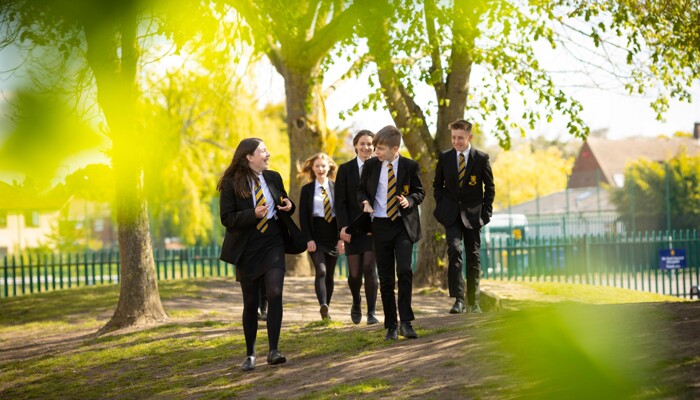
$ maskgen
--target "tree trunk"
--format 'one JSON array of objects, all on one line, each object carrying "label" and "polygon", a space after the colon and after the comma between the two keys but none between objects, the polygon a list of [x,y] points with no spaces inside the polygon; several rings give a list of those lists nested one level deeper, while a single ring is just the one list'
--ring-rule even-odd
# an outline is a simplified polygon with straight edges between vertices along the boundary
[{"label": "tree trunk", "polygon": [[[127,14],[116,29],[112,26],[100,26],[89,22],[83,25],[88,45],[87,59],[96,79],[98,102],[109,127],[112,140],[112,163],[116,178],[116,206],[120,260],[120,296],[116,311],[110,320],[97,334],[101,334],[126,327],[168,319],[160,300],[152,252],[146,202],[143,189],[142,164],[143,150],[134,117],[137,93],[136,84],[136,68],[138,56],[136,36],[136,14]],[[114,32],[121,32],[121,56],[118,55]]]},{"label": "tree trunk", "polygon": [[[323,150],[323,143],[325,120],[319,116],[322,111],[318,109],[319,103],[314,101],[312,92],[314,88],[312,80],[318,73],[318,67],[304,68],[285,66],[277,69],[285,79],[287,121],[287,129],[290,146],[290,161],[291,165],[289,191],[290,198],[298,205],[301,187],[304,182],[298,179],[296,166],[302,166],[304,161],[313,154]],[[307,253],[287,257],[287,273],[292,276],[313,276],[313,270],[308,260]],[[298,213],[295,213],[294,218],[298,223]]]},{"label": "tree trunk", "polygon": [[421,178],[426,193],[426,197],[420,207],[421,215],[421,227],[423,235],[422,239],[418,244],[418,249],[417,268],[414,280],[416,286],[425,286],[446,288],[447,284],[446,275],[447,271],[446,266],[446,244],[444,228],[433,216],[433,212],[435,208],[435,201],[432,191],[432,185],[435,174],[435,168],[431,168],[422,171]]}]

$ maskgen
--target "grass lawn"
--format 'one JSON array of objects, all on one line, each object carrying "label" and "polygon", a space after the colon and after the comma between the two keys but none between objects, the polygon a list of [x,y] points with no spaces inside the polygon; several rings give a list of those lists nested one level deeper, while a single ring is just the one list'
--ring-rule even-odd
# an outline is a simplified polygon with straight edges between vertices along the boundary
[{"label": "grass lawn", "polygon": [[[298,398],[302,399],[375,398],[629,398],[684,397],[690,389],[678,388],[673,373],[666,380],[664,371],[700,366],[699,354],[690,353],[677,360],[664,351],[677,343],[664,340],[675,337],[664,328],[673,317],[659,311],[659,304],[637,305],[542,304],[518,311],[452,316],[443,312],[422,312],[415,323],[420,339],[385,343],[381,327],[356,326],[338,321],[295,322],[286,319],[281,338],[282,349],[291,361],[280,367],[265,366],[264,353],[259,353],[257,370],[246,374],[239,370],[246,350],[239,315],[210,305],[222,300],[211,287],[222,280],[211,279],[160,282],[160,293],[165,304],[176,303],[181,306],[169,308],[170,323],[116,332],[99,338],[93,334],[108,319],[119,296],[116,286],[89,287],[0,300],[0,398],[14,399],[119,398]],[[643,293],[565,284],[523,283],[542,295],[587,303],[614,304],[624,297],[625,303],[666,300]],[[414,304],[428,301],[431,295],[444,302],[444,293],[414,294]],[[257,351],[268,348],[264,324],[259,332]]]}]

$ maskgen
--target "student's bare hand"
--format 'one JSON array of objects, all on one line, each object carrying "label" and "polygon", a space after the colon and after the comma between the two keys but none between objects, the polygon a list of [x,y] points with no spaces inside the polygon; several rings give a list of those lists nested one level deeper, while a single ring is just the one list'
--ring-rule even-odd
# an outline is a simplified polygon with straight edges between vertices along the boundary
[{"label": "student's bare hand", "polygon": [[363,200],[363,212],[369,213],[373,213],[374,211],[372,207],[366,199],[364,202]]},{"label": "student's bare hand", "polygon": [[407,208],[409,207],[409,203],[407,199],[403,196],[399,195],[398,197],[397,195],[397,199],[402,208]]},{"label": "student's bare hand", "polygon": [[307,251],[310,252],[314,252],[317,250],[316,246],[315,241],[308,241],[307,244]]},{"label": "student's bare hand", "polygon": [[256,218],[262,218],[266,216],[268,212],[267,206],[263,205],[258,205],[260,206],[255,207],[255,212]]},{"label": "student's bare hand", "polygon": [[277,205],[277,209],[281,211],[290,211],[292,207],[292,203],[291,202],[288,198],[284,198],[283,200],[282,198],[282,203],[284,203],[284,206],[279,205],[278,207]]},{"label": "student's bare hand", "polygon": [[339,240],[337,244],[337,249],[339,254],[341,255],[345,253],[345,243],[343,240]]},{"label": "student's bare hand", "polygon": [[343,227],[341,230],[340,234],[340,238],[344,241],[347,242],[351,242],[351,234],[348,234],[346,231],[347,227]]}]

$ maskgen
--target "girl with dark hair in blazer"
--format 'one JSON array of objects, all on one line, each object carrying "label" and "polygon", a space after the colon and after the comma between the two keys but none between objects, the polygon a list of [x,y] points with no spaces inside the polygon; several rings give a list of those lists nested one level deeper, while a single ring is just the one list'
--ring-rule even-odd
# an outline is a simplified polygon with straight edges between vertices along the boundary
[{"label": "girl with dark hair in blazer", "polygon": [[336,214],[340,230],[340,237],[345,243],[345,252],[349,266],[348,285],[351,291],[353,302],[351,309],[351,320],[356,324],[360,323],[362,318],[361,299],[360,291],[362,286],[364,275],[365,293],[367,305],[367,325],[379,323],[375,314],[378,285],[378,279],[376,269],[376,260],[372,238],[365,233],[351,234],[347,232],[349,224],[362,214],[362,210],[356,199],[360,181],[361,171],[365,161],[371,158],[374,149],[373,142],[374,133],[368,130],[361,130],[354,136],[353,143],[357,157],[341,165],[338,169],[335,194]]},{"label": "girl with dark hair in blazer", "polygon": [[309,182],[302,187],[299,201],[300,209],[299,213],[301,230],[307,242],[307,250],[312,260],[315,270],[315,289],[320,308],[321,319],[330,320],[329,307],[334,289],[334,275],[338,254],[339,240],[334,208],[334,184],[332,180],[335,175],[336,165],[330,157],[324,153],[318,153],[307,159],[298,177],[306,177]]},{"label": "girl with dark hair in blazer", "polygon": [[261,284],[265,286],[268,303],[267,328],[269,344],[268,364],[274,365],[286,362],[286,357],[279,352],[278,347],[282,318],[282,297],[285,269],[285,250],[278,219],[285,213],[291,215],[294,211],[294,204],[288,199],[280,174],[267,168],[270,155],[261,139],[249,138],[241,141],[235,151],[232,161],[218,182],[217,189],[220,193],[220,218],[226,229],[220,259],[236,266],[236,278],[240,283],[244,303],[242,319],[247,353],[241,368],[245,371],[252,371],[256,365],[255,345],[258,326],[257,310],[259,305]]}]

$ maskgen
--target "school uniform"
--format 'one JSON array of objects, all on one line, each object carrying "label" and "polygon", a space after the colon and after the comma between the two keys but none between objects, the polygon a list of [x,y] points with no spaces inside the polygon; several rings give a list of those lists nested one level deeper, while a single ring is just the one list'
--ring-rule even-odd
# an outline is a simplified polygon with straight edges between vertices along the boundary
[{"label": "school uniform", "polygon": [[285,212],[289,217],[293,214],[295,207],[292,202],[292,209],[286,212],[277,210],[278,205],[284,205],[280,200],[288,197],[279,173],[269,170],[265,170],[258,176],[268,210],[268,214],[264,217],[267,221],[267,227],[263,233],[257,228],[262,219],[257,218],[255,214],[255,207],[257,203],[253,191],[253,182],[250,182],[251,188],[251,195],[244,198],[237,196],[233,189],[233,181],[224,181],[220,196],[220,211],[221,223],[225,226],[226,230],[220,255],[221,260],[236,266],[236,281],[250,281],[258,278],[271,269],[276,268],[285,269],[285,249],[280,227],[280,220]]},{"label": "school uniform", "polygon": [[[360,177],[364,162],[357,157],[339,166],[336,176],[335,189],[335,209],[338,227],[339,229],[350,226],[351,222],[355,221],[362,213],[362,207],[357,202],[357,193],[360,182]],[[361,254],[368,251],[373,251],[373,242],[371,237],[365,232],[347,232],[352,234],[351,242],[346,242],[345,247],[345,253],[349,255]]]},{"label": "school uniform", "polygon": [[[389,162],[375,158],[367,160],[364,164],[358,191],[358,202],[368,201],[374,209],[371,225],[380,283],[380,291],[385,314],[384,327],[390,331],[398,328],[397,309],[397,300],[394,293],[395,275],[398,276],[398,314],[402,324],[415,320],[411,305],[412,289],[412,270],[411,266],[413,246],[421,237],[420,219],[418,205],[422,203],[425,193],[420,179],[418,162],[398,155],[389,168]],[[392,198],[398,195],[404,196],[409,204],[408,208],[403,208],[399,205],[394,205]],[[392,173],[395,180],[394,191],[390,185]]]},{"label": "school uniform", "polygon": [[[337,256],[337,246],[339,234],[336,219],[334,201],[335,184],[328,179],[323,186],[315,180],[303,186],[301,190],[299,204],[299,214],[301,231],[304,237],[307,242],[313,240],[316,244],[317,250],[333,256]],[[330,205],[329,216],[330,221],[326,217],[324,207],[324,198],[323,191],[325,191],[327,197]]]},{"label": "school uniform", "polygon": [[[454,148],[441,153],[438,159],[433,186],[436,205],[433,216],[445,227],[448,246],[448,278],[449,296],[464,301],[464,279],[462,271],[463,259],[462,240],[464,240],[466,255],[467,281],[467,302],[470,307],[479,307],[480,253],[480,228],[488,223],[492,214],[492,206],[495,196],[495,186],[488,154],[477,150],[471,145],[460,155]],[[460,165],[462,158],[466,164],[462,174]]]}]

